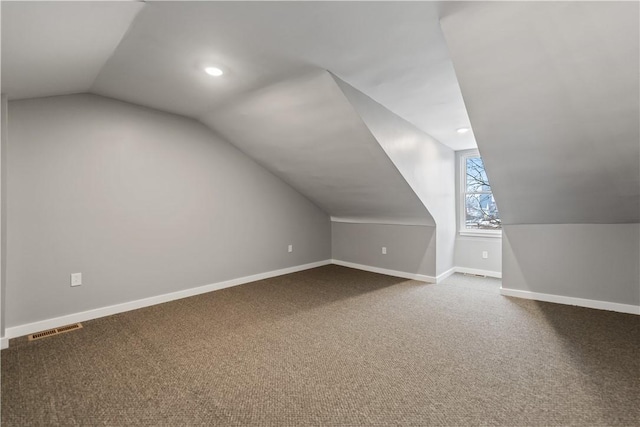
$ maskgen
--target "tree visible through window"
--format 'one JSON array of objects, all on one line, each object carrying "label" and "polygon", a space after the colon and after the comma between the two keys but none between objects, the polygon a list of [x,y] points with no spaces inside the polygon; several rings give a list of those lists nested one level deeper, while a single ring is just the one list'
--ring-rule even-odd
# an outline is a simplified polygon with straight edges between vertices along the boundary
[{"label": "tree visible through window", "polygon": [[500,230],[502,227],[498,211],[486,173],[481,156],[476,155],[463,157],[465,166],[463,195],[464,207],[464,230]]}]

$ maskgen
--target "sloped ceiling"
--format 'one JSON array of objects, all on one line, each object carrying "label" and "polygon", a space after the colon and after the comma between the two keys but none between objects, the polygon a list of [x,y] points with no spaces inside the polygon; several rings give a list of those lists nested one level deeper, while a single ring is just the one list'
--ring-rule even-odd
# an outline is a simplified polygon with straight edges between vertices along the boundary
[{"label": "sloped ceiling", "polygon": [[102,67],[113,53],[138,12],[142,9],[144,3],[124,2],[2,2],[2,93],[9,95],[10,99],[28,98],[84,92],[89,91]]},{"label": "sloped ceiling", "polygon": [[482,156],[485,162],[504,224],[619,223],[640,222],[640,207],[639,6],[638,2],[483,2],[446,5],[442,25]]},{"label": "sloped ceiling", "polygon": [[304,77],[276,84],[245,95],[242,99],[215,110],[203,118],[203,122],[216,130],[225,138],[308,197],[337,221],[349,221],[435,225],[434,220],[368,129],[328,72],[322,71]]},{"label": "sloped ceiling", "polygon": [[[2,2],[2,91],[12,99],[86,91],[192,117],[198,118],[245,93],[319,69],[328,70],[453,149],[475,147],[473,133],[459,135],[456,128],[470,126],[461,94],[439,25],[437,4],[429,2],[171,2]],[[216,79],[205,74],[202,67],[214,64],[226,71],[223,77]]]},{"label": "sloped ceiling", "polygon": [[[193,117],[212,123],[213,114],[229,106],[231,110],[276,82],[292,82],[319,69],[327,70],[451,148],[460,149],[476,146],[473,134],[459,135],[455,128],[469,125],[465,104],[469,112],[505,224],[552,223],[611,223],[640,221],[638,6],[638,2],[219,2],[2,2],[2,92],[13,99],[87,91]],[[216,80],[202,72],[205,65],[219,65],[226,73]],[[346,200],[328,210],[348,217],[352,211]],[[316,109],[333,118],[327,106],[333,101],[318,97]],[[406,216],[415,217],[414,204],[406,199]],[[285,103],[279,120],[286,121],[292,106]],[[342,153],[335,151],[333,161],[340,165]],[[355,130],[337,120],[347,134]],[[389,188],[381,180],[378,195]],[[356,145],[367,139],[361,135],[354,139]],[[375,206],[384,217],[385,206]],[[448,48],[440,29],[440,16]],[[222,129],[230,134],[237,129]]]},{"label": "sloped ceiling", "polygon": [[381,105],[338,78],[333,78],[369,131],[383,149],[418,197],[433,217],[439,228],[455,228],[455,190],[454,186],[455,166],[455,157],[453,151],[416,128],[405,120],[386,109]]}]

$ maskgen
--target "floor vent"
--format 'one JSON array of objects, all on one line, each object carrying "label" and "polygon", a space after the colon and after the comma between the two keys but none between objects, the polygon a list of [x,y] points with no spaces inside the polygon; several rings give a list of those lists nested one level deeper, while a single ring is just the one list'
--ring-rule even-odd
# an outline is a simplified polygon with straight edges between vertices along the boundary
[{"label": "floor vent", "polygon": [[486,278],[487,276],[485,275],[469,273],[464,273],[465,276],[477,277]]},{"label": "floor vent", "polygon": [[31,341],[60,334],[83,328],[81,323],[77,323],[75,324],[69,325],[32,334],[28,336],[28,340]]}]

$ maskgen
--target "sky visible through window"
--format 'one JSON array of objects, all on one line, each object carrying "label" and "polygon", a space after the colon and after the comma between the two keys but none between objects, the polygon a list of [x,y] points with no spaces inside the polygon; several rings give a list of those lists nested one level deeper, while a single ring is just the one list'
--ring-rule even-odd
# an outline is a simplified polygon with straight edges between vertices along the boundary
[{"label": "sky visible through window", "polygon": [[502,228],[498,211],[486,173],[482,159],[478,156],[466,157],[466,185],[464,197],[465,201],[465,228],[469,230],[498,230]]}]

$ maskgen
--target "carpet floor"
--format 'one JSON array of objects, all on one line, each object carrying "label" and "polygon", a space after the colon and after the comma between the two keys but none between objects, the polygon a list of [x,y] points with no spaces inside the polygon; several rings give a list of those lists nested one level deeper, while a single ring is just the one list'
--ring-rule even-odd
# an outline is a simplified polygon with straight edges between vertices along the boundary
[{"label": "carpet floor", "polygon": [[198,425],[327,426],[495,425],[516,426],[569,425],[586,426],[640,425],[640,316],[629,315],[499,296],[499,280],[453,275],[442,284],[434,285],[330,265],[91,321],[80,330],[31,342],[21,338],[10,341],[10,348],[2,351],[2,426],[194,426]]}]

